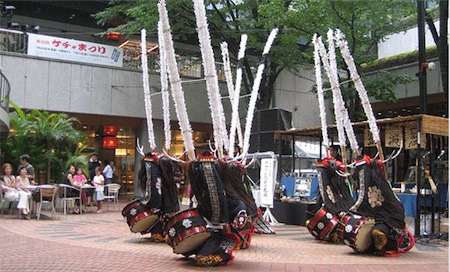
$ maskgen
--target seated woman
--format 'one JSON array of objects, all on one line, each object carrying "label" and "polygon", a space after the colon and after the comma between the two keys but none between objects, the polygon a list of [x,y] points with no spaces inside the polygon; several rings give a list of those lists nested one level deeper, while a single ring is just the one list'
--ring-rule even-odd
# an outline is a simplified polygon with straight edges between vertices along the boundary
[{"label": "seated woman", "polygon": [[[76,188],[80,188],[82,186],[77,184],[77,183],[74,179],[75,172],[75,168],[72,164],[69,168],[68,173],[67,173],[63,182],[64,184],[69,185]],[[71,188],[67,188],[66,196],[71,197],[77,197],[80,195],[79,191],[75,190]],[[76,198],[75,204],[73,208],[72,213],[80,213],[80,200]]]},{"label": "seated woman", "polygon": [[27,220],[31,219],[29,212],[29,203],[28,199],[31,197],[31,193],[25,186],[31,185],[27,177],[26,178],[27,171],[25,167],[20,167],[20,175],[16,179],[12,174],[13,169],[11,164],[6,163],[2,166],[2,170],[0,183],[2,186],[2,190],[4,194],[4,198],[9,201],[13,201],[18,199],[17,207],[21,212]]}]

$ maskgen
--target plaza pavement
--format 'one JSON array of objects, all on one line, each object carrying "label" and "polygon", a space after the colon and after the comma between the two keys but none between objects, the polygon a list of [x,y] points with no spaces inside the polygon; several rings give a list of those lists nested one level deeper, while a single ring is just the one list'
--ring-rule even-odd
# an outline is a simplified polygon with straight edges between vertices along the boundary
[{"label": "plaza pavement", "polygon": [[[112,204],[109,212],[77,215],[57,213],[55,218],[51,220],[49,211],[45,211],[41,220],[19,220],[17,213],[0,217],[0,271],[109,271],[256,271],[260,272],[271,271],[406,271],[430,271],[435,272],[448,271],[448,243],[444,241],[433,243],[419,243],[410,251],[394,259],[354,253],[350,246],[331,244],[314,240],[305,227],[293,225],[279,225],[273,226],[277,233],[273,235],[254,234],[250,249],[234,251],[235,260],[231,265],[204,268],[194,266],[192,258],[186,259],[182,256],[174,254],[171,247],[164,243],[151,243],[147,235],[134,234],[129,231],[128,226],[118,210],[112,211]],[[128,203],[122,202],[121,207]]]}]

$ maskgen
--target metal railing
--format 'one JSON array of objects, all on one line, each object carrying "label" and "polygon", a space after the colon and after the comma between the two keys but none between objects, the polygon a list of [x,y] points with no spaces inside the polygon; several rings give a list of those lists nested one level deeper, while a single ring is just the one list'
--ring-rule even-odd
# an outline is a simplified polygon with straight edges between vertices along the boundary
[{"label": "metal railing", "polygon": [[0,108],[2,108],[6,111],[4,112],[8,112],[9,105],[10,89],[10,84],[6,77],[0,72]]},{"label": "metal railing", "polygon": [[[26,54],[27,52],[27,36],[25,32],[18,31],[0,28],[0,51],[11,52]],[[204,78],[204,73],[200,57],[191,54],[187,52],[183,52],[183,55],[177,55],[176,57],[180,76],[195,78]],[[124,68],[137,69],[141,69],[141,60],[138,56],[141,52],[130,52],[124,51],[123,66]],[[160,72],[160,66],[159,55],[156,53],[150,53],[148,56],[148,70],[151,72]],[[219,80],[225,81],[224,69],[222,63],[216,63],[216,68]]]},{"label": "metal railing", "polygon": [[26,36],[24,32],[18,31],[13,30],[3,29],[0,28],[0,51],[2,51],[20,53],[26,54]]}]

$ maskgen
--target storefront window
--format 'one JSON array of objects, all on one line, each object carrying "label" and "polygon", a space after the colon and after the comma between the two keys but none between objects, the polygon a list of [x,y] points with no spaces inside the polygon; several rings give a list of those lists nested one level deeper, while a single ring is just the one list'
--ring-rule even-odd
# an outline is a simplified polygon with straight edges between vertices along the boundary
[{"label": "storefront window", "polygon": [[134,181],[135,153],[135,147],[136,137],[134,128],[122,127],[117,127],[117,135],[113,136],[117,138],[117,147],[113,149],[106,149],[102,147],[103,130],[103,126],[92,126],[84,125],[83,129],[88,139],[88,146],[85,150],[86,156],[93,152],[98,152],[100,161],[109,160],[114,160],[116,168],[114,182],[121,184],[121,194],[131,195],[131,199],[134,194]]}]

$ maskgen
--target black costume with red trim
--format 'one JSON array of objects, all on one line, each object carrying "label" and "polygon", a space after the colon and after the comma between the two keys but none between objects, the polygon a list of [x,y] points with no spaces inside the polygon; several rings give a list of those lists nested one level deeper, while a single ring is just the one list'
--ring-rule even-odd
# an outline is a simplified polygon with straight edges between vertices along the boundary
[{"label": "black costume with red trim", "polygon": [[188,168],[188,175],[191,186],[191,191],[197,202],[197,209],[200,215],[206,218],[214,227],[211,231],[212,235],[196,253],[196,263],[200,266],[214,266],[231,263],[234,257],[232,253],[235,249],[244,248],[249,248],[252,235],[255,229],[254,225],[248,219],[248,214],[256,214],[257,208],[248,186],[244,182],[242,178],[245,168],[238,164],[230,161],[216,159],[213,154],[204,154],[200,155],[198,160],[191,162]]},{"label": "black costume with red trim", "polygon": [[335,231],[339,220],[339,214],[348,210],[354,204],[353,192],[354,194],[354,188],[348,177],[343,177],[337,174],[337,171],[344,172],[344,164],[330,156],[328,156],[316,162],[318,171],[319,194],[317,198],[316,205],[307,221],[307,228],[309,231],[316,239],[335,242],[339,242],[338,238]]},{"label": "black costume with red trim", "polygon": [[206,156],[201,155],[198,160],[190,162],[188,169],[188,175],[191,186],[191,192],[193,196],[195,196],[197,203],[197,209],[200,214],[213,224],[229,223],[228,204],[226,195],[222,179],[219,175],[216,165],[217,160],[214,159],[214,155]]},{"label": "black costume with red trim", "polygon": [[405,236],[409,238],[408,233],[405,229],[405,218],[403,205],[393,192],[389,183],[385,177],[384,171],[385,171],[383,163],[379,160],[372,160],[367,155],[362,159],[366,163],[358,167],[354,175],[354,179],[358,181],[360,185],[360,191],[358,199],[351,211],[362,215],[368,217],[374,218],[376,223],[372,232],[372,236],[376,254],[390,257],[398,255],[398,239]]},{"label": "black costume with red trim", "polygon": [[326,157],[317,162],[317,168],[319,172],[318,176],[319,182],[319,186],[322,185],[322,193],[318,195],[316,211],[322,206],[326,207],[332,214],[338,215],[340,212],[347,211],[354,203],[353,193],[354,189],[351,183],[348,179],[337,174],[336,171],[340,171],[344,172],[344,167],[343,163],[331,157]]},{"label": "black costume with red trim", "polygon": [[175,161],[158,153],[147,153],[141,162],[141,166],[138,177],[139,177],[139,187],[142,191],[144,195],[140,200],[139,209],[147,210],[158,217],[158,221],[153,225],[149,227],[146,231],[141,232],[141,234],[151,233],[151,239],[155,242],[161,242],[165,240],[165,235],[163,225],[166,220],[174,214],[179,211],[178,194],[175,179],[175,173],[178,166]]}]

